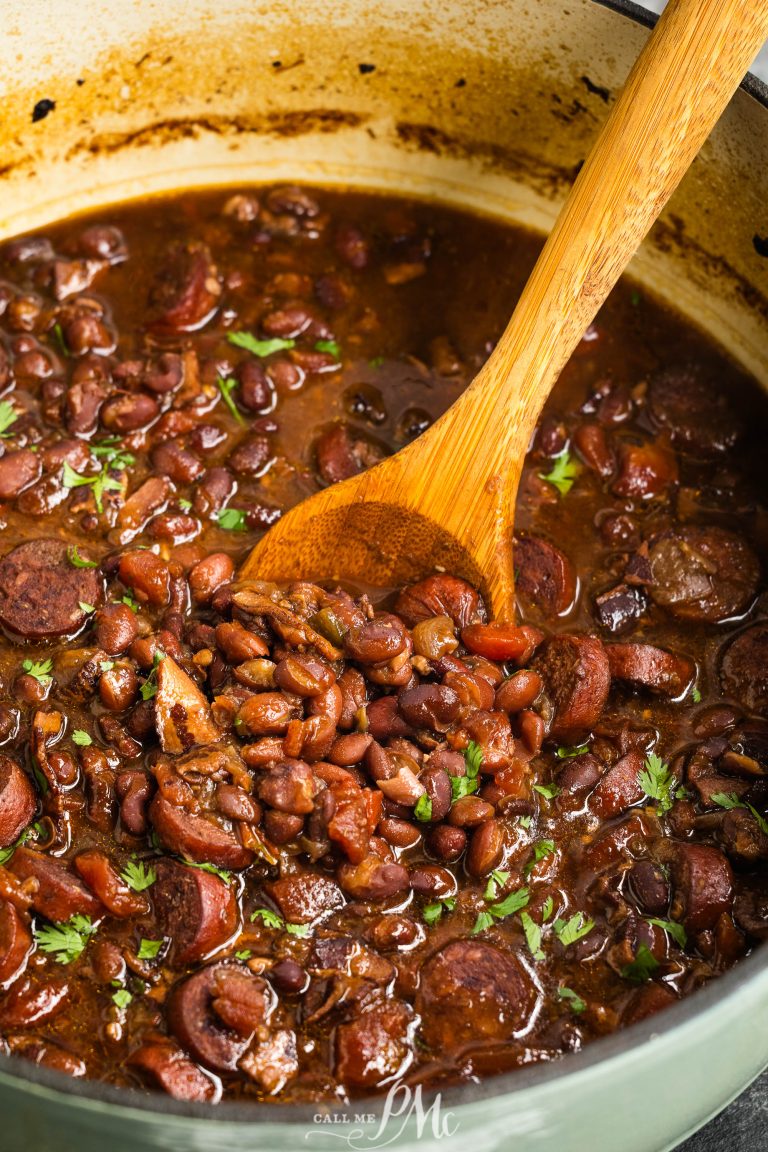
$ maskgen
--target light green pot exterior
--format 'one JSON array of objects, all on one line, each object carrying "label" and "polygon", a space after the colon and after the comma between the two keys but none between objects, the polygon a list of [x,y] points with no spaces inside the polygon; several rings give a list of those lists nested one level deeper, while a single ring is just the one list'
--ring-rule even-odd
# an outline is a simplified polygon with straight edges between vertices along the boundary
[{"label": "light green pot exterior", "polygon": [[[3,0],[0,68],[0,238],[79,210],[169,188],[293,179],[391,189],[444,199],[546,231],[645,35],[644,26],[592,0],[304,0],[300,4],[213,0],[76,0]],[[0,1057],[0,1152],[285,1152],[391,1148],[405,1152],[665,1152],[724,1106],[768,1063],[768,958],[758,954],[716,983],[657,1017],[556,1063],[444,1093],[437,1112],[358,1123],[354,1114],[374,1113],[382,1102],[339,1107],[335,1123],[314,1120],[324,1110],[183,1106],[158,1095],[135,1104],[130,1095],[79,1083]],[[768,385],[768,262],[757,255],[751,238],[768,233],[768,109],[754,97],[766,92],[754,86],[738,95],[631,268],[635,276],[712,331],[741,363]],[[41,97],[56,101],[55,111],[33,124],[31,111]],[[360,73],[359,63],[375,63],[375,72]]]}]

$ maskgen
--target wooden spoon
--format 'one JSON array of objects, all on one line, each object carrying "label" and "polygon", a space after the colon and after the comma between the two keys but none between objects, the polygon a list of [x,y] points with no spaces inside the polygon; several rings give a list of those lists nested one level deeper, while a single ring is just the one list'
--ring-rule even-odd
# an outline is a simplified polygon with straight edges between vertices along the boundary
[{"label": "wooden spoon", "polygon": [[241,577],[279,582],[298,578],[325,581],[343,579],[375,586],[392,586],[417,580],[439,569],[464,577],[482,590],[495,618],[512,620],[515,609],[511,539],[515,501],[523,460],[543,404],[567,360],[718,119],[768,34],[768,0],[672,0],[641,53],[566,201],[508,325],[491,357],[456,403],[422,437],[370,470],[322,491],[294,508],[255,546],[241,570]]}]

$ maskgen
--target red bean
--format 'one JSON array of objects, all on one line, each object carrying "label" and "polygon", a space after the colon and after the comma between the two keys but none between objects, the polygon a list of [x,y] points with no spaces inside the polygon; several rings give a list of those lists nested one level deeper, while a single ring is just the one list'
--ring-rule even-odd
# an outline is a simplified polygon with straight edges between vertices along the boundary
[{"label": "red bean", "polygon": [[198,604],[205,604],[209,603],[215,591],[223,584],[230,580],[234,572],[234,561],[225,553],[212,553],[197,563],[191,570],[188,577],[190,590],[193,600]]},{"label": "red bean", "polygon": [[454,803],[448,816],[448,821],[452,826],[461,828],[474,827],[492,818],[494,811],[494,806],[476,796],[467,796],[459,799]]},{"label": "red bean", "polygon": [[537,672],[527,669],[521,669],[502,683],[496,692],[494,707],[499,710],[512,714],[530,707],[538,697],[543,689],[543,681]]},{"label": "red bean", "polygon": [[110,655],[118,655],[126,651],[138,636],[138,624],[135,613],[126,605],[119,603],[108,603],[97,611],[94,621],[96,643]]},{"label": "red bean", "polygon": [[494,819],[490,819],[475,829],[472,834],[467,852],[466,863],[467,870],[471,876],[480,878],[488,875],[495,869],[499,867],[503,857],[504,845],[503,830],[499,822]]}]

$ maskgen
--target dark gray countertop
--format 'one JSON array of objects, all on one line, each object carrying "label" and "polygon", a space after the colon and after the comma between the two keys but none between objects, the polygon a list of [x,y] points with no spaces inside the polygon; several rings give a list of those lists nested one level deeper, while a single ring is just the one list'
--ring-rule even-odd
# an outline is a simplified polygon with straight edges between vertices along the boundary
[{"label": "dark gray countertop", "polygon": [[746,1091],[723,1112],[692,1137],[679,1146],[676,1152],[766,1152],[768,1148],[768,1069]]}]

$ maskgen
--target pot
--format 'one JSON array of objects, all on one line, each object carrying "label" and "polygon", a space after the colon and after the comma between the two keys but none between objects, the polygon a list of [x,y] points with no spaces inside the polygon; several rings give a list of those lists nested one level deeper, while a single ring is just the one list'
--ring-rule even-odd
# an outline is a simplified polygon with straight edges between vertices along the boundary
[{"label": "pot", "polygon": [[[0,125],[0,238],[97,205],[183,186],[295,180],[385,188],[446,201],[546,231],[647,33],[647,17],[631,3],[551,0],[422,0],[416,9],[405,0],[343,0],[267,6],[230,0],[112,5],[100,0],[5,1],[3,8],[6,51],[0,64],[3,116]],[[515,1152],[664,1152],[715,1114],[768,1064],[768,955],[762,948],[735,969],[673,1008],[562,1060],[424,1097],[398,1090],[388,1099],[355,1101],[352,1106],[192,1105],[78,1081],[0,1055],[1,1152],[102,1152],[198,1152],[357,1148],[488,1152],[514,1147]],[[711,332],[746,369],[768,384],[768,230],[768,88],[748,78],[633,264],[632,275]]]}]

